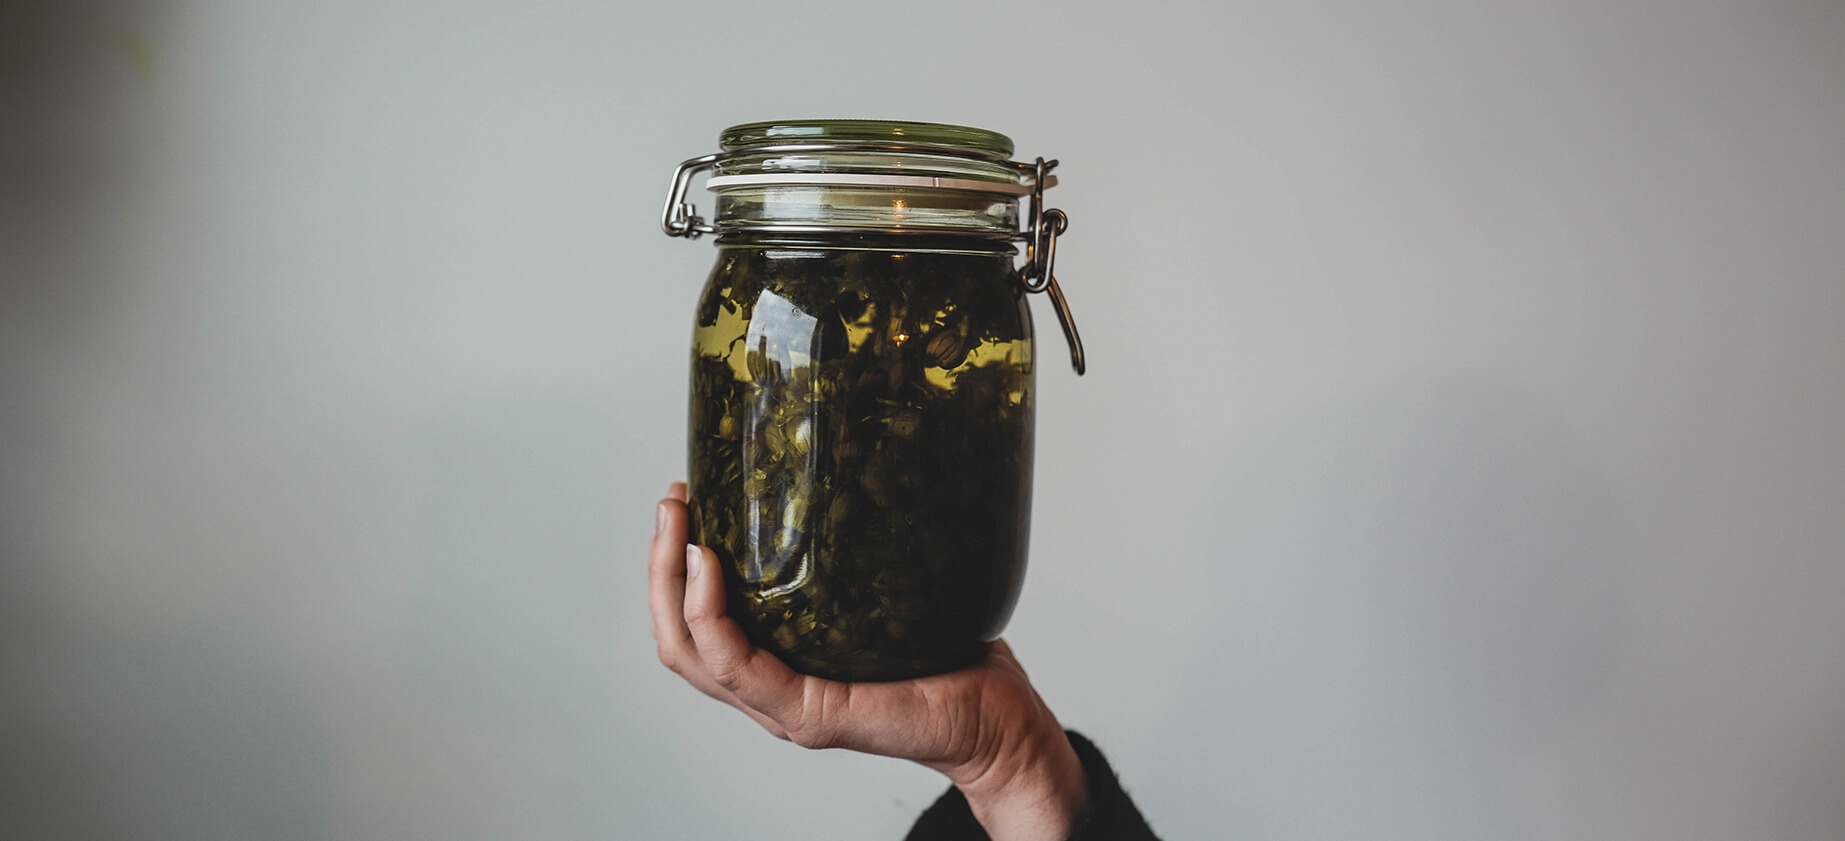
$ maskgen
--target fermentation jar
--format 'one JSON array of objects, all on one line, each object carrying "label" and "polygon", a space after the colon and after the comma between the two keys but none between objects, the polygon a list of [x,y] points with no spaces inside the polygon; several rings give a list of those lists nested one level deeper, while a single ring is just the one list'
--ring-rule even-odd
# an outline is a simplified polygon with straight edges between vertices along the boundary
[{"label": "fermentation jar", "polygon": [[[693,335],[688,476],[692,539],[714,550],[726,582],[729,611],[751,640],[802,672],[845,681],[916,678],[973,662],[1007,623],[1025,571],[1031,492],[1036,350],[1027,293],[1048,291],[1080,375],[1084,366],[1081,346],[1052,273],[1056,238],[1068,223],[1063,212],[1042,206],[1056,161],[1014,162],[1012,140],[996,132],[951,125],[891,121],[803,120],[744,124],[723,131],[719,153],[685,161],[675,173],[661,224],[671,236],[716,235],[717,259],[698,304]],[[685,198],[694,180],[706,170],[717,209],[708,223]]]}]

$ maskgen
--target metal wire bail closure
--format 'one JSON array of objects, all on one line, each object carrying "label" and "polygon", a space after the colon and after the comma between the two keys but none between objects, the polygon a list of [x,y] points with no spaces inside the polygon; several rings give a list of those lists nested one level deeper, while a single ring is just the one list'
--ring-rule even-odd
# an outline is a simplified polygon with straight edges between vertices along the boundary
[{"label": "metal wire bail closure", "polygon": [[1068,216],[1061,209],[1043,209],[1043,190],[1049,171],[1059,163],[1055,160],[1047,161],[1039,156],[1034,165],[1034,189],[1030,196],[1026,263],[1020,270],[1020,281],[1026,291],[1032,293],[1048,292],[1053,308],[1070,349],[1073,369],[1080,376],[1086,373],[1086,360],[1083,345],[1064,296],[1053,274],[1057,237],[1068,228]]},{"label": "metal wire bail closure", "polygon": [[[1043,190],[1057,182],[1050,173],[1059,162],[1038,157],[1032,165],[978,152],[885,143],[820,143],[759,146],[736,152],[721,152],[685,160],[675,170],[661,218],[662,229],[667,236],[695,239],[704,234],[720,232],[718,226],[697,215],[696,207],[686,199],[695,175],[741,153],[843,151],[921,152],[932,155],[989,160],[1006,164],[1032,179],[1025,229],[1004,238],[1025,244],[1025,262],[1016,275],[1027,293],[1048,293],[1070,350],[1073,370],[1080,376],[1086,373],[1086,356],[1066,300],[1053,274],[1057,237],[1068,228],[1068,215],[1059,209],[1043,207]],[[843,233],[916,233],[899,229],[840,226],[831,229]]]},{"label": "metal wire bail closure", "polygon": [[697,216],[695,206],[685,200],[693,178],[698,172],[712,168],[723,156],[721,152],[683,161],[675,170],[671,187],[662,217],[662,228],[668,236],[695,239],[703,233],[715,233],[716,229]]}]

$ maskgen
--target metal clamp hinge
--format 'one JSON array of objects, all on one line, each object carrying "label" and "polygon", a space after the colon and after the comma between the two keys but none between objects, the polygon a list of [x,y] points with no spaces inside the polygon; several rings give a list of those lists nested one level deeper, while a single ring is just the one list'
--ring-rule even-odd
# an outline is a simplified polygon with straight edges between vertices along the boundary
[{"label": "metal clamp hinge", "polygon": [[695,206],[685,200],[694,176],[701,171],[711,168],[722,156],[721,152],[683,161],[676,169],[662,216],[662,227],[666,235],[694,239],[705,233],[716,233],[717,229],[697,215]]},{"label": "metal clamp hinge", "polygon": [[1029,201],[1028,227],[1024,232],[1026,243],[1026,263],[1019,271],[1020,282],[1028,293],[1048,292],[1052,305],[1070,349],[1072,366],[1079,376],[1086,372],[1086,360],[1082,342],[1069,310],[1068,304],[1054,276],[1054,263],[1057,237],[1068,228],[1068,215],[1059,209],[1043,207],[1043,189],[1048,173],[1059,163],[1055,160],[1047,161],[1041,157],[1036,159],[1034,185]]}]

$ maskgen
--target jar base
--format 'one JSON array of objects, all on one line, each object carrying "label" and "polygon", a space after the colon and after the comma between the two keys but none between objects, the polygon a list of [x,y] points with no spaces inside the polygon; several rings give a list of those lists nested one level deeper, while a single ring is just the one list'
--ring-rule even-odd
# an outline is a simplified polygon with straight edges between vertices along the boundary
[{"label": "jar base", "polygon": [[979,642],[951,654],[924,658],[896,658],[888,656],[870,657],[858,662],[841,662],[777,653],[778,658],[798,672],[830,680],[846,682],[881,682],[922,678],[954,671],[972,665],[984,656],[987,646]]}]

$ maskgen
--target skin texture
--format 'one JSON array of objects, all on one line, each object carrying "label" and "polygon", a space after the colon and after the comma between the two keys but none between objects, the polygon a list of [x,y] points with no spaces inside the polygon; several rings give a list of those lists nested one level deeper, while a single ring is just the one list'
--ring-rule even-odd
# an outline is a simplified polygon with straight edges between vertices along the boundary
[{"label": "skin texture", "polygon": [[770,653],[751,645],[735,621],[726,616],[722,576],[709,550],[687,544],[686,486],[676,482],[659,505],[648,565],[650,608],[660,661],[698,690],[743,712],[774,736],[810,749],[839,748],[912,760],[943,773],[966,797],[974,815],[995,841],[1036,841],[1066,838],[1085,804],[1085,783],[1081,763],[1052,712],[1038,696],[1005,641],[992,642],[984,659],[962,670],[916,680],[869,683],[836,682],[797,673]]}]

